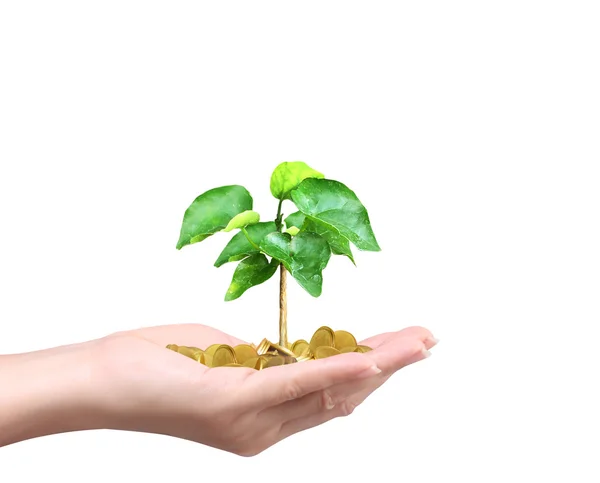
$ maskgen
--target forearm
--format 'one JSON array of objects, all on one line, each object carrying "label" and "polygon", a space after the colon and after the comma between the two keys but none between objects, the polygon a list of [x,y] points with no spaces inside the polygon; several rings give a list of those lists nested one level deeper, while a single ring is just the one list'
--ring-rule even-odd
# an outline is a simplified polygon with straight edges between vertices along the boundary
[{"label": "forearm", "polygon": [[94,406],[95,397],[90,379],[90,360],[88,343],[83,343],[23,354],[0,356],[0,446],[45,435],[99,427]]}]

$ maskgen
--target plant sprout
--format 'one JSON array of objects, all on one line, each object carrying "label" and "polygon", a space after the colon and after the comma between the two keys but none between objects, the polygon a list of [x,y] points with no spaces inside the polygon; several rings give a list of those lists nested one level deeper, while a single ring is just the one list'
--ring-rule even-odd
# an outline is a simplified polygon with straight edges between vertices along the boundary
[{"label": "plant sprout", "polygon": [[[247,189],[236,184],[212,189],[198,196],[185,212],[176,249],[200,242],[218,232],[229,232],[239,230],[230,240],[213,265],[219,267],[229,262],[239,262],[225,296],[225,302],[237,299],[250,288],[268,280],[280,269],[279,323],[279,344],[287,348],[287,311],[286,276],[288,272],[312,297],[319,297],[322,291],[322,274],[332,254],[345,256],[354,263],[350,243],[360,250],[381,251],[372,229],[367,211],[353,191],[339,181],[329,179],[303,162],[282,162],[275,169],[271,177],[270,186],[271,193],[278,201],[277,214],[273,221],[260,221],[260,215],[252,210],[253,200]],[[298,210],[283,219],[282,207],[285,200],[291,201]]]}]

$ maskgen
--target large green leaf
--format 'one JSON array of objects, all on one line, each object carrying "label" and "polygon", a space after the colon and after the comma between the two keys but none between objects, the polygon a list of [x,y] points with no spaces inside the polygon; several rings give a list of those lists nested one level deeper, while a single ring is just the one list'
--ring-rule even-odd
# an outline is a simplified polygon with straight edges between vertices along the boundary
[{"label": "large green leaf", "polygon": [[355,263],[348,239],[341,235],[338,230],[326,224],[322,223],[315,219],[307,218],[302,212],[298,211],[285,218],[285,223],[288,228],[295,227],[301,228],[301,231],[306,231],[316,233],[324,237],[330,245],[332,252],[337,255],[345,255],[354,263]]},{"label": "large green leaf", "polygon": [[287,270],[310,295],[317,297],[322,293],[322,271],[326,267],[331,255],[331,250],[327,241],[317,233],[303,232],[292,238],[289,234],[275,232],[267,235],[262,241],[260,247],[265,253],[282,262]]},{"label": "large green leaf", "polygon": [[319,235],[314,233],[305,232],[299,234],[292,239],[291,246],[291,253],[293,262],[291,268],[292,275],[299,283],[304,288],[313,296],[317,297],[321,294],[322,288],[322,271],[326,267],[331,256],[331,250],[329,245],[325,239]]},{"label": "large green leaf", "polygon": [[355,264],[349,241],[335,229],[315,219],[307,218],[306,219],[302,227],[302,231],[317,233],[327,240],[331,248],[332,253],[338,255],[343,255],[349,258],[352,263]]},{"label": "large green leaf", "polygon": [[[239,232],[232,237],[219,256],[214,265],[219,267],[228,262],[241,260],[249,255],[260,253],[257,249],[253,247],[246,237],[243,232]],[[262,222],[247,227],[246,230],[251,240],[258,246],[262,239],[268,234],[276,231],[276,226],[275,222]]]},{"label": "large green leaf", "polygon": [[176,248],[180,249],[184,246],[201,241],[226,227],[230,220],[240,213],[252,209],[253,201],[251,195],[244,187],[237,185],[232,185],[212,189],[198,196],[187,209],[184,215],[179,239]]},{"label": "large green leaf", "polygon": [[353,191],[340,182],[327,179],[309,179],[304,180],[291,194],[291,198],[301,212],[308,217],[320,222],[336,230],[361,250],[381,251],[372,229],[367,211]]},{"label": "large green leaf", "polygon": [[261,216],[256,212],[251,210],[247,210],[237,215],[230,220],[223,232],[229,232],[235,229],[240,229],[245,227],[249,225],[253,225],[259,222]]},{"label": "large green leaf", "polygon": [[276,167],[272,174],[270,184],[270,189],[273,196],[279,200],[286,199],[290,199],[290,192],[294,189],[306,178],[324,178],[323,174],[309,167],[305,162],[298,161],[292,162],[283,162]]},{"label": "large green leaf", "polygon": [[277,270],[279,264],[277,260],[269,261],[264,255],[259,253],[246,258],[240,262],[236,268],[230,285],[225,296],[225,301],[230,301],[238,298],[247,290],[252,287],[260,284],[272,277]]},{"label": "large green leaf", "polygon": [[292,261],[291,254],[291,243],[292,237],[290,234],[277,232],[273,232],[264,237],[260,244],[260,249],[268,255],[277,259],[283,263],[290,272],[291,270]]}]

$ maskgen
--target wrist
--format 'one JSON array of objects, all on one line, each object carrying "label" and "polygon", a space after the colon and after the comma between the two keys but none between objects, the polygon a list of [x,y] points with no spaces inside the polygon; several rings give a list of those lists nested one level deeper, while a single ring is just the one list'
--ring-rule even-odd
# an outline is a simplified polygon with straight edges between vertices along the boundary
[{"label": "wrist", "polygon": [[96,397],[90,378],[90,343],[80,343],[46,350],[0,357],[0,446],[45,435],[73,431],[98,428],[102,425],[97,419],[98,412],[95,406]]}]

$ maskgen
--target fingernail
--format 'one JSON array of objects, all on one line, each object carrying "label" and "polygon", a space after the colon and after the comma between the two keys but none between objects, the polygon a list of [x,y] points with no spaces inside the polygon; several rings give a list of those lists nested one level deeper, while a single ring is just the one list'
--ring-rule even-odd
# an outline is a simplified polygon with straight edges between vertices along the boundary
[{"label": "fingernail", "polygon": [[435,346],[439,341],[439,339],[434,337],[429,337],[425,340],[432,345],[431,346],[431,347]]},{"label": "fingernail", "polygon": [[423,358],[427,358],[431,356],[433,354],[430,351],[424,348],[421,351]]},{"label": "fingernail", "polygon": [[376,365],[371,366],[365,370],[359,373],[357,376],[358,379],[363,378],[371,377],[378,374],[382,372]]}]

